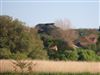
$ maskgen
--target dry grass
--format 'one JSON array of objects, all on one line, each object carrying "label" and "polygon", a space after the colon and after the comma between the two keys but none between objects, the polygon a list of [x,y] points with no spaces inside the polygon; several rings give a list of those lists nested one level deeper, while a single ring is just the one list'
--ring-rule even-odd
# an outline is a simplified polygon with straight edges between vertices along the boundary
[{"label": "dry grass", "polygon": [[[38,60],[26,60],[26,62],[32,61],[33,65],[32,66],[32,70],[35,72],[69,72],[74,73],[72,72],[76,73],[79,72],[77,73],[82,72],[86,72],[95,73],[100,72],[100,62],[82,62],[68,61],[52,61]],[[10,62],[15,60],[0,60],[0,72],[9,72],[14,71],[14,69],[12,65],[14,65]],[[20,69],[18,68],[17,67],[17,71],[20,72]],[[25,72],[27,72],[27,69],[25,69]]]}]

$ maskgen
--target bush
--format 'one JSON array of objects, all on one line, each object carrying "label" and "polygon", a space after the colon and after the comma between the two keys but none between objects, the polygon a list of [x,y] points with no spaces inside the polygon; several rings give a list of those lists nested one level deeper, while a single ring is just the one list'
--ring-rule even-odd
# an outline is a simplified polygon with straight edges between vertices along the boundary
[{"label": "bush", "polygon": [[9,49],[5,48],[0,48],[0,59],[9,59],[11,55],[11,53]]},{"label": "bush", "polygon": [[82,49],[78,51],[78,56],[79,54],[78,60],[80,60],[85,61],[83,60],[88,61],[92,61],[96,60],[96,53],[92,50]]},{"label": "bush", "polygon": [[67,59],[65,54],[59,54],[59,60],[65,60],[66,62]]},{"label": "bush", "polygon": [[100,61],[100,56],[96,55],[96,61]]},{"label": "bush", "polygon": [[77,60],[78,58],[78,56],[77,51],[73,50],[75,51],[67,50],[60,50],[56,51],[52,50],[49,50],[48,53],[49,59],[54,60],[66,60],[64,61],[69,60]]},{"label": "bush", "polygon": [[34,49],[33,51],[29,53],[28,57],[34,59],[48,59],[48,56],[46,51],[45,50],[41,50],[35,49],[37,50]]},{"label": "bush", "polygon": [[18,52],[16,53],[12,53],[11,58],[12,59],[18,60],[25,59],[27,58],[27,54]]},{"label": "bush", "polygon": [[68,52],[67,53],[66,55],[68,60],[78,60],[78,55],[76,50]]},{"label": "bush", "polygon": [[96,44],[92,44],[87,46],[89,47],[87,49],[96,51],[97,49],[97,48]]}]

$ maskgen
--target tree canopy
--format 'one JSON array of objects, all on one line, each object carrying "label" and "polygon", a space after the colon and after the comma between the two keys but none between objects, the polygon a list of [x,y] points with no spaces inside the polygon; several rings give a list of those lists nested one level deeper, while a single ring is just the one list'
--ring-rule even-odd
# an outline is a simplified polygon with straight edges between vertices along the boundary
[{"label": "tree canopy", "polygon": [[[19,20],[6,15],[2,15],[4,16],[0,16],[0,59],[27,59],[25,58],[34,59],[41,59],[58,60],[67,60],[84,61],[99,61],[100,59],[100,32],[95,29],[75,29],[70,27],[70,23],[71,24],[69,20],[67,22],[60,20],[56,21],[55,23],[39,24],[34,27],[29,27],[23,22]],[[79,39],[84,36],[83,41],[85,37],[85,41],[86,41],[86,37],[85,36],[89,36],[90,34],[94,34],[98,36],[97,42],[92,44],[88,44],[91,45],[86,48],[79,46],[80,41],[81,42]],[[95,39],[90,37],[90,38],[87,39]],[[78,42],[78,45],[75,43]]]},{"label": "tree canopy", "polygon": [[24,25],[26,24],[22,22],[17,19],[13,19],[12,17],[6,16],[0,16],[0,50],[3,50],[3,48],[6,48],[5,51],[10,50],[11,53],[15,53],[19,52],[26,53],[27,55],[31,52],[36,51],[34,50],[38,50],[42,51],[44,47],[42,43],[43,43],[38,34],[37,35],[37,31],[33,28],[31,28]]}]

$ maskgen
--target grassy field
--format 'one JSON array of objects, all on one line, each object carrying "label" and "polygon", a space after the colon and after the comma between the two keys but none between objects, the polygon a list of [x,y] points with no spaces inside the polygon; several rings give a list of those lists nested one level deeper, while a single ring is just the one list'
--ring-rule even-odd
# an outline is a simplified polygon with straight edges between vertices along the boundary
[{"label": "grassy field", "polygon": [[[68,61],[52,61],[38,60],[27,60],[24,62],[28,62],[32,61],[32,72],[39,72],[37,73],[41,72],[40,73],[42,72],[45,73],[43,72],[48,73],[59,73],[59,72],[62,73],[82,73],[86,72],[93,73],[98,73],[99,72],[100,74],[100,62],[82,62]],[[10,62],[15,60],[0,60],[0,72],[14,72],[14,67],[11,65],[14,65]],[[17,67],[16,70],[18,72],[20,72],[21,71],[19,67]],[[28,72],[27,67],[26,69],[25,67],[24,72]],[[42,74],[38,74],[40,75]],[[49,74],[45,74],[47,75]],[[55,75],[57,74],[53,74]],[[64,74],[66,75],[68,74]]]},{"label": "grassy field", "polygon": [[0,73],[0,75],[100,75],[100,73],[93,73],[95,74],[91,73],[13,73],[7,72],[9,73]]}]

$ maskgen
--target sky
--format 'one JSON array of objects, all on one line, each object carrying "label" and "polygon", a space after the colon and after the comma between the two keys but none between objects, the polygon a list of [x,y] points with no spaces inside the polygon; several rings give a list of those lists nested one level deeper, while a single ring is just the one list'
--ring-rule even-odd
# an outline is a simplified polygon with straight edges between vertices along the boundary
[{"label": "sky", "polygon": [[26,23],[26,25],[31,26],[31,27],[37,25],[35,24],[44,23],[51,23],[61,19],[62,20],[66,19],[70,20],[73,26],[73,27],[78,28],[98,28],[100,25],[100,1],[98,0],[0,0],[0,15],[8,15],[12,17],[17,18],[22,21]]}]

